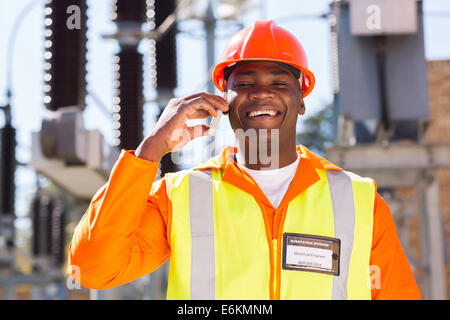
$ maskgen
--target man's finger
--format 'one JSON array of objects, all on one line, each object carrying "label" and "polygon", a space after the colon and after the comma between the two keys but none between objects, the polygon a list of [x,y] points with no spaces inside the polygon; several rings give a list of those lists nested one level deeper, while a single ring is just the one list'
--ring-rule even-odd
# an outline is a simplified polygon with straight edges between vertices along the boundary
[{"label": "man's finger", "polygon": [[199,110],[204,110],[206,111],[213,117],[217,116],[217,112],[216,109],[213,104],[204,98],[200,96],[190,100],[187,105],[188,110],[187,111],[187,117],[194,116],[196,111]]},{"label": "man's finger", "polygon": [[199,110],[194,110],[196,111],[192,114],[188,114],[187,118],[190,119],[205,119],[211,117],[211,115],[208,111],[201,109]]},{"label": "man's finger", "polygon": [[219,96],[214,94],[205,94],[204,97],[209,101],[216,107],[224,112],[228,111],[229,107],[228,103],[226,100]]},{"label": "man's finger", "polygon": [[227,101],[220,96],[215,94],[203,92],[195,94],[194,94],[185,98],[185,100],[192,100],[201,97],[210,102],[212,106],[213,105],[215,109],[220,109],[223,111],[227,111],[229,107]]}]

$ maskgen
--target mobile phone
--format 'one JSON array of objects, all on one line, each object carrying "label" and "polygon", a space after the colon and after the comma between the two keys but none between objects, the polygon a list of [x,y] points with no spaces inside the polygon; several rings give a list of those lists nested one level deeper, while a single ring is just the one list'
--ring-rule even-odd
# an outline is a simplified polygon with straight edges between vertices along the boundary
[{"label": "mobile phone", "polygon": [[209,136],[213,136],[215,134],[215,130],[218,124],[223,113],[221,110],[217,110],[217,114],[219,114],[215,117],[213,117],[209,126],[208,134]]}]

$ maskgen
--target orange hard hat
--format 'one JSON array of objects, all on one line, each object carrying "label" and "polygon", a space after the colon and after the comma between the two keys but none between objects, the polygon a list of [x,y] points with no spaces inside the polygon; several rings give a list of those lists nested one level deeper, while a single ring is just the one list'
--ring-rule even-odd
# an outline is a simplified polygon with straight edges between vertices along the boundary
[{"label": "orange hard hat", "polygon": [[256,21],[253,26],[245,28],[234,35],[228,43],[223,53],[221,62],[216,65],[213,74],[213,81],[215,85],[220,91],[224,91],[225,87],[225,82],[224,69],[240,62],[245,61],[270,61],[284,63],[299,70],[304,74],[300,78],[304,98],[311,92],[315,84],[315,78],[313,73],[308,70],[307,58],[303,48],[299,41],[290,33],[284,29],[276,25],[274,21],[270,20],[268,21]]}]

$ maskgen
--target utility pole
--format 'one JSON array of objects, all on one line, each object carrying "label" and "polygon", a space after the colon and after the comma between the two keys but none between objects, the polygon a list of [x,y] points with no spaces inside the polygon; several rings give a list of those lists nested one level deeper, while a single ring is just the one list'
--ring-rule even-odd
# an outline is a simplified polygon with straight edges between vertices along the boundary
[{"label": "utility pole", "polygon": [[8,89],[8,101],[6,105],[1,107],[4,113],[5,119],[5,124],[0,130],[0,149],[1,153],[0,164],[0,235],[4,238],[7,248],[10,249],[14,246],[14,240],[15,196],[15,183],[14,179],[16,168],[16,160],[15,156],[16,138],[15,139],[16,132],[12,125],[11,116],[10,97],[11,95]]},{"label": "utility pole", "polygon": [[3,237],[8,248],[12,248],[14,244],[15,194],[15,183],[14,179],[17,163],[15,158],[16,136],[16,132],[12,125],[11,103],[12,91],[13,67],[14,49],[20,28],[27,15],[36,7],[39,1],[30,1],[21,11],[14,21],[6,48],[7,65],[6,68],[6,95],[7,101],[5,105],[0,107],[4,114],[5,123],[3,128],[0,129],[0,222],[0,237]]}]

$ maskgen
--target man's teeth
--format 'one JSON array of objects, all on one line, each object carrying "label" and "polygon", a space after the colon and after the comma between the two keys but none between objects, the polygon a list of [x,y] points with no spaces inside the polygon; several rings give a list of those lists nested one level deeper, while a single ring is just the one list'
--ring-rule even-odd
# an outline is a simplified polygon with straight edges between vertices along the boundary
[{"label": "man's teeth", "polygon": [[268,115],[273,116],[277,115],[278,112],[273,110],[265,110],[261,111],[253,111],[249,112],[248,116],[251,117],[255,117],[261,115]]}]

